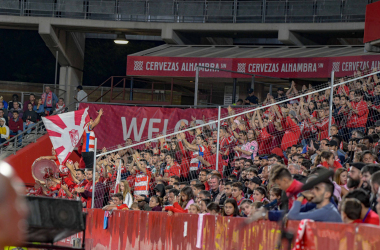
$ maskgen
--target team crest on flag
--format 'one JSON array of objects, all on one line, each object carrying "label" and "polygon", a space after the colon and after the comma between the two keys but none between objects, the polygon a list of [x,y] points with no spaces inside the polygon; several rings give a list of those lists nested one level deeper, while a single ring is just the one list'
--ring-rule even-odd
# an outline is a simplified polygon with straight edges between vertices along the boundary
[{"label": "team crest on flag", "polygon": [[65,113],[47,117],[41,117],[48,133],[49,137],[56,152],[59,162],[63,165],[66,161],[72,152],[75,147],[79,142],[83,134],[85,125],[91,120],[88,114],[88,108],[76,111]]},{"label": "team crest on flag", "polygon": [[71,142],[73,147],[75,147],[78,143],[80,139],[78,131],[79,130],[73,129],[70,131],[69,131]]}]

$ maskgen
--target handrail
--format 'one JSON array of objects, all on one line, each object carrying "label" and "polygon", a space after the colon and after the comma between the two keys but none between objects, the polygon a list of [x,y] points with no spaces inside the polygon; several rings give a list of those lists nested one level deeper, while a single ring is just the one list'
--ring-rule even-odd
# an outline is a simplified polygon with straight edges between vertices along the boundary
[{"label": "handrail", "polygon": [[[6,15],[29,16],[44,16],[60,18],[70,18],[120,21],[154,22],[162,22],[203,23],[208,22],[231,23],[246,22],[253,23],[272,23],[274,17],[277,23],[297,23],[301,22],[308,23],[331,22],[365,22],[365,9],[367,4],[376,0],[362,0],[352,1],[348,4],[341,4],[345,1],[329,0],[301,1],[302,0],[290,1],[277,1],[282,5],[271,7],[271,1],[266,0],[246,1],[220,1],[216,2],[211,0],[197,1],[176,0],[170,1],[165,1],[168,8],[164,8],[160,10],[150,7],[153,1],[149,0],[133,1],[135,0],[123,1],[118,0],[110,1],[86,1],[76,0],[77,4],[67,9],[66,6],[73,4],[73,0],[69,2],[61,1],[54,1],[50,4],[43,0],[38,1],[20,0],[14,5],[10,4],[8,8],[4,8],[0,9],[0,14]],[[327,7],[332,10],[326,11]]]}]

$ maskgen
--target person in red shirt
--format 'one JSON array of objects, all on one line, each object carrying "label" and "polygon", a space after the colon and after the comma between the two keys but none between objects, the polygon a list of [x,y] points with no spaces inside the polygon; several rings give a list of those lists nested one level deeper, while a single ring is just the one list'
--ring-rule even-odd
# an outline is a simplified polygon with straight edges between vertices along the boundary
[{"label": "person in red shirt", "polygon": [[351,132],[355,130],[359,130],[364,133],[369,111],[368,112],[368,107],[366,103],[362,98],[362,94],[361,90],[356,90],[354,96],[354,100],[350,103],[348,104],[350,111],[349,115],[347,119],[347,125],[346,125],[349,130],[349,134],[351,134]]},{"label": "person in red shirt", "polygon": [[371,224],[379,226],[379,217],[375,212],[371,210],[370,205],[370,193],[367,192],[363,189],[357,189],[350,191],[345,197],[345,199],[350,198],[354,198],[360,201],[362,207],[361,212],[360,219],[355,220],[354,223],[362,223]]},{"label": "person in red shirt", "polygon": [[165,159],[167,164],[167,166],[164,171],[164,177],[156,177],[156,181],[162,180],[163,181],[169,182],[171,176],[180,176],[181,174],[181,168],[178,163],[175,162],[173,158],[173,155],[169,153],[170,154],[167,154]]},{"label": "person in red shirt", "polygon": [[[9,125],[10,135],[16,135],[20,134],[23,130],[23,121],[19,116],[19,112],[17,111],[13,111],[13,118],[11,119],[9,119]],[[22,135],[18,137],[18,145],[20,146],[22,142]]]},{"label": "person in red shirt", "polygon": [[212,154],[208,156],[198,156],[197,159],[200,160],[204,168],[211,170],[217,170],[221,173],[223,173],[223,169],[225,161],[222,158],[222,156],[219,152],[218,157],[218,169],[216,169],[216,163],[217,151],[217,147],[216,143],[212,142],[211,145],[211,152]]},{"label": "person in red shirt", "polygon": [[[289,197],[288,204],[288,209],[291,209],[292,206],[294,201],[297,200],[297,196],[301,191],[301,189],[303,185],[302,183],[292,178],[292,176],[288,169],[285,166],[279,165],[278,166],[274,166],[271,170],[271,182],[275,183],[281,190],[285,191],[287,196]],[[305,198],[303,205],[307,202]]]},{"label": "person in red shirt", "polygon": [[241,202],[246,198],[243,195],[243,185],[239,182],[237,182],[232,184],[232,198],[237,202],[237,206],[240,207]]},{"label": "person in red shirt", "polygon": [[354,221],[360,220],[362,208],[360,201],[354,198],[345,198],[341,204],[341,217],[343,222],[346,223],[357,223]]},{"label": "person in red shirt", "polygon": [[128,206],[125,204],[123,204],[123,197],[122,193],[117,193],[112,196],[112,204],[104,206],[102,209],[105,211],[109,211],[117,209],[118,210],[129,210]]}]

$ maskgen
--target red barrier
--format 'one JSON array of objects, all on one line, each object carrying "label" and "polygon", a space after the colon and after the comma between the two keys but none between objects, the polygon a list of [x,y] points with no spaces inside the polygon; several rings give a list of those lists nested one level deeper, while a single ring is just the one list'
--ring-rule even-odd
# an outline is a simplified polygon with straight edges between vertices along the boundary
[{"label": "red barrier", "polygon": [[[180,214],[169,216],[165,213],[161,212],[119,211],[114,212],[109,220],[108,229],[103,229],[104,212],[100,209],[88,210],[86,238],[86,249],[100,249],[104,250],[131,249],[196,249],[198,224],[198,215]],[[203,236],[201,248],[209,250],[234,249],[275,249],[279,233],[278,224],[268,221],[256,222],[244,227],[240,227],[244,219],[205,215],[202,232]],[[360,224],[313,223],[308,224],[311,230],[305,237],[305,249],[353,249],[358,250],[363,249],[380,249],[380,227]],[[292,221],[288,223],[288,229],[295,231],[298,227],[298,221]],[[59,243],[67,246],[68,240]]]}]

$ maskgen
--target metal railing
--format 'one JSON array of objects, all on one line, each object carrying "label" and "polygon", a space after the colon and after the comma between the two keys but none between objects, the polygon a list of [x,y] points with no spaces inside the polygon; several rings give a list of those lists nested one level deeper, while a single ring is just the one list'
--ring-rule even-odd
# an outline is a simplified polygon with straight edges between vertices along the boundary
[{"label": "metal railing", "polygon": [[149,22],[175,22],[192,23],[219,22],[234,23],[296,23],[301,22],[308,23],[331,22],[364,22],[366,5],[377,0],[258,0],[254,1],[232,0],[228,1],[214,0],[193,1],[183,0],[1,0],[0,5],[0,15],[35,16],[103,20]]}]

